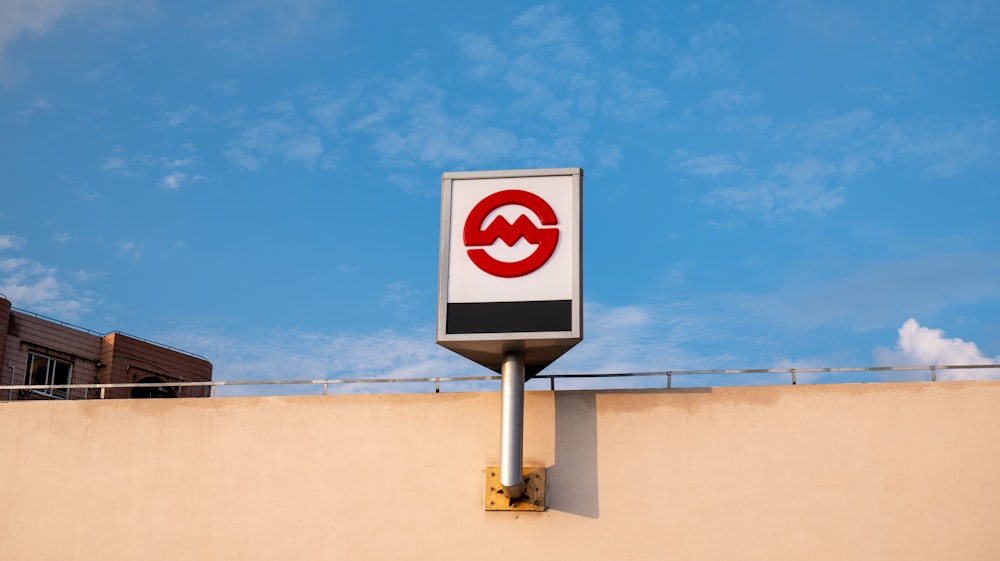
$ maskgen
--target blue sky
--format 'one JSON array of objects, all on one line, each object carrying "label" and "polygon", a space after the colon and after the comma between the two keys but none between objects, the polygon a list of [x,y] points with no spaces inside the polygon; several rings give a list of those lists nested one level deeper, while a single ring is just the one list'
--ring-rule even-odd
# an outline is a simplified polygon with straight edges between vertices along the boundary
[{"label": "blue sky", "polygon": [[212,359],[220,379],[473,375],[488,372],[434,345],[441,174],[450,170],[584,167],[585,341],[549,369],[554,372],[998,362],[1000,341],[1000,4],[987,1],[896,2],[536,3],[245,1],[212,3],[108,0],[6,0],[0,10],[0,287],[15,306],[102,331],[121,330],[191,350]]}]

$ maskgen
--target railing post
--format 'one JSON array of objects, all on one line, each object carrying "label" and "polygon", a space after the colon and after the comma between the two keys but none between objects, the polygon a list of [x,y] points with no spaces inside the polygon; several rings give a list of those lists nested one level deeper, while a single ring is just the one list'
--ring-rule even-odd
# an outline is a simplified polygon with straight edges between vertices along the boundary
[{"label": "railing post", "polygon": [[667,375],[667,389],[671,389],[672,387],[672,373],[668,372]]},{"label": "railing post", "polygon": [[936,370],[935,366],[932,366],[928,369],[930,370],[932,382],[936,382]]},{"label": "railing post", "polygon": [[791,375],[791,381],[792,385],[797,385],[796,370],[794,369],[789,369],[789,371]]}]

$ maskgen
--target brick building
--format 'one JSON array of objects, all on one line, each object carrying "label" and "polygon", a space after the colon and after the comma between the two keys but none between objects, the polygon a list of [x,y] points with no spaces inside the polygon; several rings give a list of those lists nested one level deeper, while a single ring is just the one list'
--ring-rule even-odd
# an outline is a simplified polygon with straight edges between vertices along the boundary
[{"label": "brick building", "polygon": [[[9,300],[0,295],[0,386],[115,383],[132,384],[162,384],[166,383],[211,381],[213,365],[204,358],[118,332],[101,334],[24,311],[13,309]],[[106,389],[106,397],[122,398],[155,397],[200,397],[208,395],[208,387],[150,386],[148,387]],[[99,397],[100,389],[80,389],[40,388],[0,391],[0,401],[24,399],[82,399]]]}]

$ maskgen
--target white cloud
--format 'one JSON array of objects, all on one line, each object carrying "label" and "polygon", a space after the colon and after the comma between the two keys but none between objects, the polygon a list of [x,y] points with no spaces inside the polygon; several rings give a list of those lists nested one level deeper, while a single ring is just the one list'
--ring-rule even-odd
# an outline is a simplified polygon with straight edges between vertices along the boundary
[{"label": "white cloud", "polygon": [[[342,93],[310,89],[304,93],[309,111],[301,117],[286,103],[283,121],[260,122],[247,128],[226,153],[230,161],[245,169],[256,169],[274,152],[281,136],[296,130],[320,130],[324,135],[322,142],[317,131],[312,140],[299,135],[299,142],[286,144],[287,155],[310,161],[325,151],[326,137],[338,143],[344,134],[361,133],[371,138],[371,148],[382,157],[384,163],[398,169],[416,165],[451,166],[480,166],[511,159],[527,165],[541,164],[568,165],[581,160],[580,140],[591,127],[581,115],[594,112],[598,82],[584,75],[562,72],[554,78],[552,61],[528,53],[511,61],[484,36],[466,34],[459,37],[468,47],[465,57],[474,63],[490,61],[501,65],[504,80],[491,82],[493,86],[514,91],[514,99],[504,108],[491,103],[470,103],[463,97],[452,103],[447,91],[418,73],[395,80],[372,80],[347,85]],[[649,115],[665,103],[660,92],[631,81],[615,91],[614,115],[632,120]],[[517,136],[501,123],[527,124],[526,136]],[[561,87],[558,94],[549,84]]]},{"label": "white cloud", "polygon": [[460,52],[472,65],[471,76],[475,79],[480,80],[502,71],[507,62],[507,56],[497,48],[488,36],[469,32],[460,34],[457,38]]},{"label": "white cloud", "polygon": [[[163,340],[206,357],[214,364],[214,380],[285,380],[403,378],[488,375],[489,371],[436,345],[432,328],[424,328],[404,332],[388,330],[367,334],[286,331],[258,333],[245,338],[200,333],[193,335],[189,332],[158,337]],[[433,383],[416,385],[395,384],[371,387],[352,385],[331,387],[331,392],[381,391],[386,392],[415,391],[433,391]],[[319,392],[318,387],[290,386],[285,388],[266,387],[243,390],[248,393],[302,393]]]},{"label": "white cloud", "polygon": [[706,104],[710,107],[726,110],[732,109],[745,104],[759,102],[761,95],[757,92],[750,92],[743,88],[738,89],[726,88],[713,90],[706,100]]},{"label": "white cloud", "polygon": [[[53,109],[53,106],[51,102],[44,98],[36,98],[28,107],[20,112],[19,116],[23,118],[27,118],[32,116],[36,113],[43,111],[49,111]],[[0,60],[0,64],[2,64],[2,60]]]},{"label": "white cloud", "polygon": [[194,158],[177,158],[173,159],[163,159],[163,165],[168,169],[175,169],[185,167],[189,167],[194,164],[195,160]]},{"label": "white cloud", "polygon": [[[120,156],[113,156],[106,158],[100,169],[116,173],[128,177],[140,177],[159,163],[168,173],[159,180],[159,187],[168,190],[176,190],[188,183],[192,183],[204,180],[204,176],[194,174],[189,171],[180,171],[192,167],[196,162],[196,158],[192,157],[182,158],[169,158],[165,157],[157,158],[147,155],[127,159]],[[185,149],[194,149],[186,145]]]},{"label": "white cloud", "polygon": [[655,55],[660,55],[671,52],[675,45],[673,39],[658,29],[654,28],[645,28],[639,30],[636,35],[636,47],[641,51]]},{"label": "white cloud", "polygon": [[[234,165],[245,170],[256,170],[276,158],[311,165],[333,166],[335,156],[357,142],[357,133],[369,137],[370,145],[397,178],[402,177],[397,170],[428,164],[438,168],[482,166],[513,160],[519,165],[574,165],[582,160],[581,141],[592,130],[590,119],[600,110],[611,119],[629,123],[654,117],[669,103],[664,92],[619,70],[606,72],[603,78],[587,66],[595,61],[585,50],[574,18],[560,14],[556,4],[546,4],[521,13],[512,24],[513,36],[508,44],[498,46],[487,34],[458,33],[455,40],[462,58],[472,66],[465,76],[475,79],[495,76],[483,86],[496,94],[477,97],[455,96],[419,71],[394,79],[361,80],[334,90],[312,87],[299,93],[305,102],[289,101],[275,105],[257,118],[241,117],[239,135],[226,147],[225,156]],[[605,168],[620,159],[620,152],[601,159]],[[515,127],[522,127],[524,133],[514,134]]]},{"label": "white cloud", "polygon": [[734,40],[739,37],[739,32],[737,27],[730,23],[722,21],[716,21],[703,32],[693,35],[690,40],[691,47],[696,48],[705,48],[720,45]]},{"label": "white cloud", "polygon": [[377,131],[381,126],[385,125],[388,120],[391,116],[399,111],[398,104],[392,100],[381,96],[369,102],[374,108],[366,108],[363,115],[357,118],[350,123],[349,128],[354,131],[371,132]]},{"label": "white cloud", "polygon": [[173,190],[179,189],[183,183],[185,183],[188,179],[187,174],[181,172],[175,171],[161,179],[160,186],[166,189]]},{"label": "white cloud", "polygon": [[220,79],[208,83],[207,88],[209,90],[224,95],[234,95],[240,93],[240,81],[231,79],[225,80]]},{"label": "white cloud", "polygon": [[623,158],[622,150],[620,145],[607,145],[599,148],[597,160],[600,167],[607,169],[617,169]]},{"label": "white cloud", "polygon": [[654,118],[658,112],[669,104],[667,97],[662,91],[633,78],[627,73],[623,71],[615,71],[607,81],[611,84],[609,95],[604,99],[603,110],[605,115],[615,120],[623,122],[634,122]]},{"label": "white cloud", "polygon": [[796,184],[780,189],[776,192],[780,204],[775,210],[773,217],[783,217],[789,214],[801,212],[817,215],[828,212],[842,205],[846,199],[844,187],[829,188],[816,182],[806,184]]},{"label": "white cloud", "polygon": [[242,169],[250,171],[260,168],[269,158],[278,157],[310,168],[320,162],[324,154],[324,145],[317,128],[302,119],[292,104],[280,103],[269,109],[272,116],[260,119],[245,127],[226,153],[228,159]]},{"label": "white cloud", "polygon": [[103,194],[92,191],[87,183],[82,183],[79,188],[79,198],[81,201],[90,202],[98,200],[102,197]]},{"label": "white cloud", "polygon": [[841,168],[815,158],[806,158],[798,161],[778,163],[773,167],[773,179],[745,185],[715,189],[709,192],[706,198],[708,204],[745,213],[759,214],[768,219],[784,219],[796,213],[822,214],[838,207],[846,200],[845,189],[841,186],[828,186],[829,182],[857,172],[858,168],[849,166]]},{"label": "white cloud", "polygon": [[802,184],[782,185],[771,182],[764,182],[742,186],[713,189],[706,197],[706,202],[710,205],[726,208],[749,214],[759,214],[770,220],[782,220],[798,213],[823,214],[840,206],[845,200],[844,189],[839,187],[831,189],[815,184]]},{"label": "white cloud", "polygon": [[286,140],[283,145],[284,155],[289,160],[300,163],[308,167],[312,167],[323,154],[323,144],[320,138],[314,134],[306,134],[293,137]]},{"label": "white cloud", "polygon": [[203,121],[209,118],[208,111],[196,106],[190,106],[180,109],[170,111],[165,114],[165,125],[172,128],[180,128],[189,130],[193,121]]},{"label": "white cloud", "polygon": [[679,152],[675,155],[673,168],[691,175],[715,178],[721,175],[731,174],[740,171],[744,158],[743,154],[712,154],[701,156],[692,155],[686,152]]},{"label": "white cloud", "polygon": [[[959,338],[946,338],[943,330],[921,326],[915,319],[910,318],[898,329],[898,339],[894,350],[878,346],[873,353],[876,360],[880,365],[902,366],[977,365],[996,364],[1000,363],[1000,357],[986,357],[974,342],[967,342]],[[938,379],[946,380],[967,379],[1000,379],[1000,368],[996,369],[969,369],[965,370],[953,369],[941,370],[937,372]]]},{"label": "white cloud", "polygon": [[774,169],[774,174],[783,180],[783,184],[775,192],[780,205],[774,210],[777,215],[802,211],[818,214],[831,210],[841,205],[845,200],[843,187],[827,187],[827,178],[838,175],[838,167],[815,158],[807,158],[799,161],[778,163]]},{"label": "white cloud", "polygon": [[161,161],[163,167],[170,172],[160,180],[160,187],[167,190],[176,190],[189,183],[195,183],[205,180],[204,176],[182,171],[179,169],[192,167],[197,160],[193,157],[187,158],[163,158]]},{"label": "white cloud", "polygon": [[124,170],[127,166],[126,160],[122,158],[116,157],[108,157],[105,162],[101,167],[102,170],[108,170],[113,171]]},{"label": "white cloud", "polygon": [[286,37],[296,37],[305,33],[315,25],[323,4],[322,0],[284,0],[275,2],[261,2],[254,6],[268,11],[267,17],[272,21],[275,31]]},{"label": "white cloud", "polygon": [[136,242],[129,241],[118,243],[119,254],[123,257],[136,261],[142,257],[144,250],[143,245]]},{"label": "white cloud", "polygon": [[90,310],[93,303],[92,299],[77,292],[71,284],[61,278],[59,269],[44,266],[31,260],[20,258],[0,259],[0,293],[5,294],[12,303],[16,306],[69,321],[77,320]]},{"label": "white cloud", "polygon": [[774,170],[777,175],[785,177],[795,184],[810,183],[818,181],[837,172],[837,167],[816,158],[807,158],[796,162],[783,162],[776,165]]},{"label": "white cloud", "polygon": [[717,21],[702,32],[694,34],[690,39],[688,48],[673,57],[673,68],[670,75],[673,80],[691,79],[706,76],[734,77],[735,73],[731,59],[733,51],[727,46],[739,37],[739,31],[735,25],[725,22]]},{"label": "white cloud", "polygon": [[546,83],[547,79],[547,70],[544,64],[538,58],[531,54],[527,54],[518,57],[512,61],[509,71],[504,78],[506,85],[520,97],[512,103],[517,108],[524,110],[536,108],[552,101],[555,96],[552,90]]},{"label": "white cloud", "polygon": [[633,372],[656,368],[649,364],[651,349],[647,347],[651,342],[644,332],[651,334],[652,317],[648,310],[638,306],[609,307],[601,305],[588,305],[583,316],[587,318],[587,331],[585,340],[556,363],[551,370],[562,373]]},{"label": "white cloud", "polygon": [[838,171],[845,176],[851,176],[857,173],[873,169],[875,165],[873,160],[865,154],[853,153],[845,156],[838,167]]},{"label": "white cloud", "polygon": [[569,167],[571,162],[580,162],[583,158],[580,148],[580,138],[572,135],[558,137],[549,142],[540,142],[533,138],[528,138],[523,141],[517,156],[518,160],[524,162],[528,165],[540,167]]},{"label": "white cloud", "polygon": [[8,45],[23,35],[28,34],[42,35],[49,31],[58,20],[70,13],[86,6],[88,2],[75,2],[71,0],[40,2],[36,0],[7,0],[0,4],[0,65],[3,64]]},{"label": "white cloud", "polygon": [[[122,155],[108,156],[100,167],[101,170],[115,173],[127,177],[135,178],[141,176],[152,167],[156,165],[157,159],[150,155],[144,155],[127,157]],[[121,147],[116,147],[113,152],[120,154],[124,151]],[[165,165],[167,160],[161,160]]]},{"label": "white cloud", "polygon": [[253,171],[259,169],[261,164],[258,158],[238,148],[231,148],[225,152],[225,155],[228,160],[239,168],[245,171]]},{"label": "white cloud", "polygon": [[794,124],[789,127],[792,134],[800,140],[808,143],[834,147],[839,150],[843,150],[845,146],[866,145],[870,143],[870,137],[878,124],[873,112],[867,109],[851,110],[836,116],[820,119],[813,122]]},{"label": "white cloud", "polygon": [[935,122],[931,121],[900,123],[889,123],[884,126],[884,146],[889,153],[916,160],[923,164],[925,172],[932,175],[948,177],[954,176],[972,167],[996,164],[996,155],[1000,149],[1000,121],[992,117],[982,117],[956,122]]},{"label": "white cloud", "polygon": [[72,277],[74,281],[82,283],[90,282],[90,281],[106,277],[108,273],[100,272],[96,272],[83,270],[79,270],[72,273]]},{"label": "white cloud", "polygon": [[413,308],[415,303],[419,301],[424,295],[421,291],[411,288],[405,281],[396,281],[389,284],[386,288],[380,303],[381,307],[392,310],[399,317],[404,318],[408,317],[410,312]]},{"label": "white cloud", "polygon": [[46,34],[62,20],[73,16],[92,15],[101,19],[103,25],[113,22],[120,23],[124,19],[137,14],[148,13],[152,8],[152,2],[145,0],[133,1],[119,0],[5,0],[0,3],[0,79],[9,79],[7,56],[10,45],[26,36],[42,36]]},{"label": "white cloud", "polygon": [[[655,307],[634,305],[612,306],[594,302],[587,302],[584,309],[585,325],[585,339],[547,369],[545,373],[630,373],[702,368],[710,368],[715,359],[696,355],[690,350],[692,342],[706,335],[702,317],[689,314],[671,306],[659,306]],[[621,380],[609,383],[618,386],[649,383],[649,380],[635,379],[629,383]]]},{"label": "white cloud", "polygon": [[[436,344],[433,324],[409,330],[385,330],[369,334],[286,331],[259,332],[242,338],[186,331],[173,334],[151,334],[154,338],[207,357],[214,365],[214,380],[263,380],[346,379],[486,376],[494,373]],[[587,324],[585,340],[553,364],[546,372],[559,374],[643,372],[702,367],[707,362],[680,349],[690,338],[697,337],[698,326],[677,315],[665,320],[652,310],[638,306],[609,306],[587,303],[585,313]],[[407,384],[330,386],[330,392],[380,392],[433,391],[433,383]],[[272,394],[279,393],[319,393],[318,386],[258,387],[235,392]],[[500,388],[497,382],[442,383],[442,391],[477,391]],[[663,380],[645,378],[619,379],[597,382],[610,387],[629,387],[653,384],[662,384]],[[561,381],[556,384],[563,388],[571,387],[575,382]]]},{"label": "white cloud", "polygon": [[421,76],[386,85],[382,90],[387,93],[369,102],[377,109],[364,118],[364,131],[374,137],[374,149],[382,155],[383,161],[399,166],[419,162],[438,166],[468,164],[483,164],[512,156],[520,147],[520,140],[510,131],[485,124],[491,120],[492,110],[485,107],[473,106],[452,114],[446,106],[444,91],[428,83]]},{"label": "white cloud", "polygon": [[864,27],[864,20],[853,9],[834,3],[826,4],[818,2],[797,2],[781,5],[786,10],[787,23],[804,33],[814,40],[819,40],[836,43],[841,43],[849,40],[861,32]]},{"label": "white cloud", "polygon": [[332,132],[337,132],[340,126],[340,120],[345,117],[350,107],[355,101],[350,97],[331,97],[327,94],[323,93],[315,93],[308,96],[312,106],[309,110],[309,114],[318,122],[320,126]]},{"label": "white cloud", "polygon": [[957,120],[924,119],[903,121],[883,120],[869,109],[857,109],[807,123],[794,123],[777,129],[776,135],[786,136],[800,144],[815,150],[844,155],[839,171],[845,176],[871,170],[879,163],[901,161],[918,166],[930,176],[951,177],[971,169],[993,165],[1000,146],[1000,121],[990,115]]},{"label": "white cloud", "polygon": [[[239,57],[246,61],[253,61],[262,55],[271,54],[275,46],[298,41],[312,32],[328,10],[337,9],[337,3],[314,0],[256,0],[251,2],[217,3],[206,4],[198,18],[200,27],[211,32],[216,39],[207,45],[208,49]],[[339,21],[332,26],[323,26],[327,33],[337,33],[346,18],[334,15],[334,19]],[[262,27],[261,22],[267,22]]]},{"label": "white cloud", "polygon": [[561,64],[576,66],[581,66],[591,59],[579,42],[579,32],[575,21],[570,17],[561,15],[555,2],[530,8],[514,19],[512,26],[522,32],[515,40],[515,46],[524,51],[537,52]]},{"label": "white cloud", "polygon": [[796,330],[837,327],[846,327],[855,331],[865,331],[879,328],[892,318],[905,314],[923,314],[938,313],[953,306],[997,301],[996,279],[1000,277],[1000,253],[963,253],[954,251],[928,255],[914,260],[878,260],[871,263],[853,263],[849,269],[839,261],[813,261],[797,268],[769,292],[762,294],[740,294],[724,297],[725,305],[748,317]]},{"label": "white cloud", "polygon": [[622,43],[622,38],[621,27],[622,21],[616,9],[612,6],[603,6],[594,12],[591,17],[591,25],[597,34],[602,47],[609,50],[619,48]]},{"label": "white cloud", "polygon": [[766,216],[770,216],[776,204],[776,195],[777,189],[774,184],[766,182],[735,187],[728,187],[716,189],[709,192],[705,199],[707,204],[734,210],[746,214],[760,214]]},{"label": "white cloud", "polygon": [[76,236],[71,234],[67,232],[52,232],[51,238],[54,242],[60,245],[64,245],[71,241],[76,239]]},{"label": "white cloud", "polygon": [[772,117],[765,115],[752,115],[747,117],[741,117],[729,118],[725,120],[724,131],[730,133],[746,134],[752,136],[758,135],[771,129],[773,121]]},{"label": "white cloud", "polygon": [[5,250],[9,249],[18,250],[22,248],[26,243],[26,239],[20,236],[12,235],[0,234],[0,250]]}]

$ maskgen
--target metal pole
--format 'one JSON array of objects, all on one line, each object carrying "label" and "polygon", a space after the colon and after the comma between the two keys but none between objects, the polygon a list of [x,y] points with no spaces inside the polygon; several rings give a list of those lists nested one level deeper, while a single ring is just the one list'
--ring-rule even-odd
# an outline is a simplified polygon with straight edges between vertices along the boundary
[{"label": "metal pole", "polygon": [[523,432],[524,410],[524,382],[525,372],[523,352],[515,351],[505,353],[501,371],[501,446],[500,483],[504,492],[511,500],[519,498],[523,494],[525,487],[523,476]]}]

